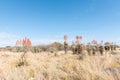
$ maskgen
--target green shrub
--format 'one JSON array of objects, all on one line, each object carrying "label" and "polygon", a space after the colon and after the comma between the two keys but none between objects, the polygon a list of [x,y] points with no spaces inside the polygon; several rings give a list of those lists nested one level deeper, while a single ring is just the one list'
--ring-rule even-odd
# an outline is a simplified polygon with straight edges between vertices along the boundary
[{"label": "green shrub", "polygon": [[52,53],[57,53],[58,51],[58,49],[54,47],[51,47],[47,50]]},{"label": "green shrub", "polygon": [[27,66],[28,64],[27,60],[26,62],[26,58],[25,54],[27,53],[24,53],[19,60],[16,66],[16,67]]},{"label": "green shrub", "polygon": [[79,54],[79,60],[83,60],[84,59],[84,55],[83,54]]},{"label": "green shrub", "polygon": [[35,53],[39,53],[42,52],[42,49],[38,47],[32,47],[31,50],[31,52]]},{"label": "green shrub", "polygon": [[112,50],[111,54],[115,55],[118,54],[117,52],[113,52]]}]

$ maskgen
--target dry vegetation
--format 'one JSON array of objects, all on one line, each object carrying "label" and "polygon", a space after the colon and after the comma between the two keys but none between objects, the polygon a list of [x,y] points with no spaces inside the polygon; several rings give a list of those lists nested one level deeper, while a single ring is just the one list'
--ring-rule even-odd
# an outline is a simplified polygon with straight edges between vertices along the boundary
[{"label": "dry vegetation", "polygon": [[4,52],[0,52],[0,80],[120,80],[120,56],[119,54],[113,55],[109,54],[101,56],[84,56],[83,60],[81,60],[79,55],[67,54],[62,54],[65,53],[61,51],[56,54],[52,53],[42,52],[38,54],[33,54],[35,53],[28,52],[25,57],[26,64],[23,66],[17,66],[20,61],[22,53]]}]

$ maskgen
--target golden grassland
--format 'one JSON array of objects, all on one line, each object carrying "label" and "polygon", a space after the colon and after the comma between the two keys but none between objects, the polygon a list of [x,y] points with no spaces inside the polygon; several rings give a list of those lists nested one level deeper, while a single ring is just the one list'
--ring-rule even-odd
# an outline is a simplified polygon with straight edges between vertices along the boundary
[{"label": "golden grassland", "polygon": [[20,60],[23,53],[19,53],[7,52],[3,51],[5,52],[0,52],[0,80],[120,80],[120,68],[119,70],[120,64],[120,56],[119,54],[113,55],[109,54],[105,54],[102,56],[87,56],[89,55],[84,56],[84,59],[79,59],[79,55],[74,55],[70,53],[68,54],[62,54],[64,53],[63,51],[56,53],[58,54],[43,52],[39,53],[35,54],[35,53],[28,52],[25,57],[27,64],[23,66],[19,67],[16,67],[16,66]]}]

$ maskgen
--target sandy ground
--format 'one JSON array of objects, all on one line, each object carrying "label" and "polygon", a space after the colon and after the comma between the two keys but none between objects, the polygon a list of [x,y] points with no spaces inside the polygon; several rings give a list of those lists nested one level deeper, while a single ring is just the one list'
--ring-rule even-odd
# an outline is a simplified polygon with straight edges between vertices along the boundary
[{"label": "sandy ground", "polygon": [[[34,53],[28,52],[25,57],[25,59],[27,63],[26,65],[18,67],[15,66],[20,62],[21,58],[21,55],[24,53],[19,53],[7,52],[3,51],[5,52],[0,52],[0,80],[120,80],[120,72],[118,69],[120,66],[120,56],[118,53],[117,55],[105,54],[102,56],[81,56],[83,57],[83,61],[82,58],[81,60],[79,55],[73,55],[71,51],[70,50],[69,54],[64,54],[63,50],[57,53],[58,54],[45,52],[37,53],[36,54]],[[108,69],[115,69],[115,71],[114,72]]]}]

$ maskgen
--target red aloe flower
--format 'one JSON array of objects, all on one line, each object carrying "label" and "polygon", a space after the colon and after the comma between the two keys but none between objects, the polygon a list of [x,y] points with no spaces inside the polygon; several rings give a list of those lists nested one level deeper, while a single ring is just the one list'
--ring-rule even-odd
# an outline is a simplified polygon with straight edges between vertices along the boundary
[{"label": "red aloe flower", "polygon": [[21,39],[16,41],[16,45],[27,47],[31,46],[32,44],[30,39],[25,37],[26,38]]},{"label": "red aloe flower", "polygon": [[23,38],[23,46],[28,47],[30,47],[32,45],[30,39],[29,38],[25,38],[24,40]]},{"label": "red aloe flower", "polygon": [[25,46],[26,40],[24,38],[22,41],[22,45]]},{"label": "red aloe flower", "polygon": [[29,46],[29,42],[27,37],[25,40],[25,46],[28,47]]},{"label": "red aloe flower", "polygon": [[27,46],[31,47],[29,46],[31,46],[31,42],[29,38],[27,40]]},{"label": "red aloe flower", "polygon": [[32,43],[30,39],[30,46],[32,46]]}]

